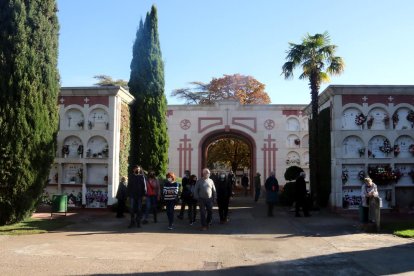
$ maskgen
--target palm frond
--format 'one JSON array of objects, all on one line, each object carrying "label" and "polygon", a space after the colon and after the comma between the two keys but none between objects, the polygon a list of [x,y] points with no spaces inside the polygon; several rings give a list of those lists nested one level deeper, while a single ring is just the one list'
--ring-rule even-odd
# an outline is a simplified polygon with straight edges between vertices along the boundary
[{"label": "palm frond", "polygon": [[284,75],[284,78],[287,79],[293,78],[293,71],[295,67],[295,64],[293,62],[289,61],[282,66],[282,75]]},{"label": "palm frond", "polygon": [[337,75],[341,74],[344,70],[345,66],[345,64],[344,60],[340,57],[335,56],[330,58],[330,64],[327,69],[327,72],[332,75]]}]

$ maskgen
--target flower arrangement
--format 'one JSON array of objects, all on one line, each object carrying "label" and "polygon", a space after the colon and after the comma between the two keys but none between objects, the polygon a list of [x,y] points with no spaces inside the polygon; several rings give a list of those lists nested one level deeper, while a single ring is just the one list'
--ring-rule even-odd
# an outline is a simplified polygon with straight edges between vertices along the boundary
[{"label": "flower arrangement", "polygon": [[300,138],[299,140],[298,138],[294,140],[294,144],[298,146],[300,145]]},{"label": "flower arrangement", "polygon": [[380,151],[388,155],[388,153],[392,152],[393,150],[393,149],[390,144],[390,141],[388,139],[384,139],[383,144],[384,145],[379,147]]},{"label": "flower arrangement", "polygon": [[360,157],[363,157],[365,154],[365,148],[359,148],[358,151]]},{"label": "flower arrangement", "polygon": [[92,129],[93,125],[94,124],[90,121],[88,121],[88,125],[89,129]]},{"label": "flower arrangement", "polygon": [[363,125],[365,122],[367,118],[367,116],[365,116],[361,113],[360,112],[357,116],[356,114],[355,123],[357,125]]},{"label": "flower arrangement", "polygon": [[410,110],[407,115],[406,119],[411,122],[412,128],[414,125],[414,111],[412,110]]},{"label": "flower arrangement", "polygon": [[86,157],[90,158],[92,156],[92,152],[91,149],[88,149],[86,153]]},{"label": "flower arrangement", "polygon": [[367,121],[367,125],[369,129],[371,128],[374,120],[374,117],[372,116],[371,115]]},{"label": "flower arrangement", "polygon": [[80,182],[82,182],[83,178],[83,169],[81,168],[79,168],[77,174],[80,179]]},{"label": "flower arrangement", "polygon": [[397,112],[395,112],[392,117],[393,124],[393,128],[395,128],[396,124],[397,125],[399,121],[399,116]]},{"label": "flower arrangement", "polygon": [[348,170],[346,169],[342,171],[342,183],[345,184],[348,180]]},{"label": "flower arrangement", "polygon": [[107,144],[103,150],[102,149],[102,154],[107,157],[109,152],[109,149]]},{"label": "flower arrangement", "polygon": [[359,180],[362,181],[365,179],[365,172],[366,171],[363,170],[359,171],[358,176]]},{"label": "flower arrangement", "polygon": [[378,166],[368,168],[368,174],[373,181],[377,184],[388,184],[392,181],[398,181],[394,171],[392,169],[390,165],[376,165]]},{"label": "flower arrangement", "polygon": [[84,148],[83,145],[79,145],[77,151],[78,154],[80,155],[84,154],[83,153]]},{"label": "flower arrangement", "polygon": [[385,115],[383,119],[383,122],[386,124],[388,124],[390,119],[388,115]]},{"label": "flower arrangement", "polygon": [[108,199],[107,192],[105,192],[98,190],[89,190],[86,194],[86,200],[87,204],[90,204],[94,202],[102,203],[106,204]]},{"label": "flower arrangement", "polygon": [[79,128],[83,128],[84,126],[84,121],[82,120],[77,123],[77,124]]},{"label": "flower arrangement", "polygon": [[287,159],[286,162],[287,165],[294,164],[300,165],[300,160],[298,158],[295,158],[291,159]]},{"label": "flower arrangement", "polygon": [[394,179],[397,183],[399,180],[403,175],[403,173],[397,168],[393,170]]},{"label": "flower arrangement", "polygon": [[70,150],[69,149],[69,145],[64,145],[62,148],[62,155],[65,156],[69,154]]},{"label": "flower arrangement", "polygon": [[409,151],[413,156],[414,154],[414,144],[411,144],[409,147]]},{"label": "flower arrangement", "polygon": [[400,151],[400,147],[398,145],[394,145],[394,156],[397,157],[399,155]]}]

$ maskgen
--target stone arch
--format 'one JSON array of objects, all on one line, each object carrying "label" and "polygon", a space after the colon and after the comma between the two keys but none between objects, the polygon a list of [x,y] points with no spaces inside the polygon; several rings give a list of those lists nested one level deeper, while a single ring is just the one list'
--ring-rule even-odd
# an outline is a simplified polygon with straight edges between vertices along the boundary
[{"label": "stone arch", "polygon": [[[382,135],[376,135],[369,140],[368,145],[368,157],[373,158],[386,158],[390,156],[391,158],[392,151],[392,146],[388,138]],[[387,146],[391,146],[390,150]],[[388,148],[388,150],[384,150],[384,148]],[[386,144],[389,143],[389,145]]]},{"label": "stone arch", "polygon": [[62,157],[66,157],[75,158],[79,156],[78,151],[79,146],[83,146],[82,140],[77,136],[75,135],[71,135],[64,138],[61,151],[61,155]]},{"label": "stone arch", "polygon": [[376,106],[371,109],[370,110],[367,115],[367,125],[368,129],[375,130],[384,130],[389,128],[390,122],[390,116],[385,108],[381,106]]},{"label": "stone arch", "polygon": [[84,123],[84,116],[81,107],[78,105],[71,105],[65,109],[63,117],[61,119],[61,130],[78,130],[83,129]]},{"label": "stone arch", "polygon": [[348,136],[343,140],[342,145],[342,152],[343,158],[359,158],[364,156],[365,154],[365,146],[363,141],[360,137],[355,135],[350,135],[352,136]]},{"label": "stone arch", "polygon": [[358,125],[356,122],[356,118],[359,114],[363,114],[361,110],[361,109],[355,106],[350,106],[346,108],[345,108],[343,112],[342,113],[342,129],[347,130],[359,130],[362,128],[363,124],[362,125]]},{"label": "stone arch", "polygon": [[109,114],[108,109],[106,106],[102,105],[94,105],[89,109],[87,117],[87,122],[86,122],[89,129],[100,130],[105,130],[109,129]]},{"label": "stone arch", "polygon": [[286,140],[286,147],[289,148],[300,148],[301,144],[301,141],[298,135],[294,134],[289,134]]},{"label": "stone arch", "polygon": [[86,150],[86,157],[89,158],[107,158],[109,153],[108,145],[108,141],[102,136],[96,135],[97,136],[93,136],[88,140]]},{"label": "stone arch", "polygon": [[399,106],[395,111],[393,114],[391,119],[392,121],[393,128],[397,130],[408,129],[412,129],[414,126],[414,124],[406,119],[409,112],[413,110],[413,109],[407,106]]},{"label": "stone arch", "polygon": [[290,167],[291,166],[299,166],[301,165],[301,161],[300,154],[298,152],[294,151],[290,151],[286,156],[286,165]]},{"label": "stone arch", "polygon": [[[249,176],[249,182],[251,186],[253,179],[257,169],[257,159],[256,146],[255,139],[251,136],[243,131],[232,129],[228,131],[224,130],[225,129],[221,129],[210,132],[206,134],[200,139],[198,149],[199,154],[198,159],[198,175],[202,176],[202,170],[206,165],[208,145],[212,142],[218,139],[223,138],[235,138],[241,140],[246,143],[249,147],[251,152],[251,161],[250,159],[251,166]],[[251,193],[254,189],[250,189]],[[262,176],[264,174],[261,172]]]},{"label": "stone arch", "polygon": [[300,131],[300,124],[299,120],[295,117],[289,117],[286,121],[286,130],[291,131]]},{"label": "stone arch", "polygon": [[412,153],[411,155],[410,149],[411,145],[414,145],[414,138],[408,135],[400,135],[394,142],[394,156],[400,158],[412,158]]}]

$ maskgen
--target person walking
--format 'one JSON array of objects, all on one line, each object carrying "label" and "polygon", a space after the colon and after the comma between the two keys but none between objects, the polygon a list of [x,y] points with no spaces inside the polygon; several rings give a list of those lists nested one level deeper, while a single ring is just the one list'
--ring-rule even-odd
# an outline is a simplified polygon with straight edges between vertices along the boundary
[{"label": "person walking", "polygon": [[181,202],[181,206],[179,215],[176,217],[182,220],[184,218],[185,206],[188,205],[188,199],[189,191],[188,187],[190,175],[190,171],[185,169],[184,176],[182,179],[182,183]]},{"label": "person walking", "polygon": [[148,219],[150,211],[152,210],[154,223],[157,223],[157,204],[160,198],[160,186],[154,171],[151,171],[148,176],[147,185],[146,207],[145,212],[145,216],[143,221],[143,225],[144,224],[148,223]]},{"label": "person walking", "polygon": [[241,183],[241,184],[244,190],[244,195],[247,196],[248,194],[249,179],[246,173],[242,176]]},{"label": "person walking", "polygon": [[234,171],[230,171],[227,177],[227,181],[231,184],[229,185],[232,185],[232,189],[235,189],[236,187],[236,177],[234,173],[232,172]]},{"label": "person walking", "polygon": [[190,195],[188,201],[189,211],[189,215],[190,225],[194,225],[195,221],[196,221],[197,207],[197,201],[194,197],[195,189],[195,185],[197,181],[197,176],[195,175],[191,175],[190,177],[189,184],[188,186],[190,191]]},{"label": "person walking", "polygon": [[136,225],[138,228],[142,226],[140,224],[142,213],[142,200],[146,193],[146,181],[141,167],[136,164],[133,168],[133,174],[129,177],[128,186],[128,192],[130,200],[130,210],[131,218],[130,225],[127,227],[131,228]]},{"label": "person walking", "polygon": [[279,187],[278,182],[275,176],[275,172],[271,172],[265,183],[266,195],[266,202],[268,206],[268,210],[267,214],[269,217],[273,217],[273,210],[274,206],[277,202],[278,196]]},{"label": "person walking", "polygon": [[[210,170],[206,168],[202,171],[203,177],[196,182],[195,189],[194,198],[198,200],[199,205],[200,209],[201,225],[201,230],[203,231],[207,230],[209,226],[212,222],[212,212],[214,200],[216,199],[216,191],[214,183],[212,179],[210,179]],[[207,217],[205,216],[207,212]]]},{"label": "person walking", "polygon": [[123,218],[126,207],[126,202],[128,195],[127,185],[126,181],[126,177],[122,176],[120,181],[116,196],[117,200],[117,213],[116,217],[119,218]]},{"label": "person walking", "polygon": [[305,217],[309,217],[310,216],[308,208],[308,205],[306,201],[307,192],[306,187],[306,183],[305,179],[306,175],[305,172],[300,172],[299,176],[298,177],[295,182],[295,199],[296,203],[295,206],[295,215],[296,217],[300,217],[300,208],[302,208]]},{"label": "person walking", "polygon": [[254,176],[255,193],[255,200],[253,201],[257,202],[260,196],[261,190],[261,178],[260,178],[261,176],[259,172],[257,172],[255,178]]},{"label": "person walking", "polygon": [[228,222],[228,213],[230,198],[232,194],[232,186],[230,182],[226,180],[226,174],[222,172],[219,176],[215,186],[216,186],[217,198],[217,203],[219,212],[220,222],[222,224]]},{"label": "person walking", "polygon": [[166,175],[167,181],[164,185],[163,190],[163,195],[166,206],[166,212],[168,220],[168,230],[173,230],[174,216],[174,209],[179,197],[179,183],[176,182],[176,177],[174,173],[169,171]]}]

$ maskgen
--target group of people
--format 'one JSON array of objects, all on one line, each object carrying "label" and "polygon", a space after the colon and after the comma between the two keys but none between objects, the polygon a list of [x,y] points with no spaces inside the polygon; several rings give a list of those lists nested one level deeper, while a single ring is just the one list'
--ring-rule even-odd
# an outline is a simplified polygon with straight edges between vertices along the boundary
[{"label": "group of people", "polygon": [[[161,186],[153,172],[148,173],[148,179],[139,165],[133,167],[133,172],[128,179],[128,185],[126,185],[126,178],[122,176],[116,197],[118,200],[118,206],[117,217],[123,217],[123,213],[125,208],[127,198],[130,198],[130,213],[131,219],[128,228],[137,227],[141,227],[141,223],[144,224],[148,223],[148,218],[151,210],[156,224],[157,220],[157,214],[158,202],[162,199],[165,205],[168,222],[168,229],[173,230],[175,207],[181,198],[182,203],[180,213],[177,218],[184,219],[185,206],[188,206],[188,217],[190,225],[194,224],[196,220],[197,205],[199,206],[200,212],[201,230],[207,230],[212,223],[213,209],[214,202],[216,201],[219,209],[220,223],[224,223],[228,222],[228,209],[231,195],[233,182],[229,181],[225,174],[220,174],[218,178],[215,182],[210,178],[210,172],[208,168],[202,170],[202,178],[198,179],[196,175],[190,175],[190,171],[186,171],[181,184],[176,181],[176,175],[172,172],[166,173],[166,182]],[[143,211],[143,198],[146,197],[145,208],[145,214]]]}]

